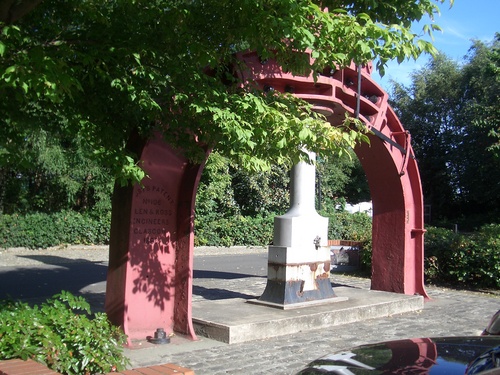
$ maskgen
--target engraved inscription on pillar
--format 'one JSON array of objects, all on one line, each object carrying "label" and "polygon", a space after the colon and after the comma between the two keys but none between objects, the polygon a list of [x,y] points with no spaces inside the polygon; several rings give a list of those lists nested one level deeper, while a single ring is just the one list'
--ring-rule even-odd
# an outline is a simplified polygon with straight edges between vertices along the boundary
[{"label": "engraved inscription on pillar", "polygon": [[136,202],[132,211],[132,226],[133,234],[136,243],[139,242],[148,245],[156,245],[163,250],[168,247],[171,241],[171,230],[175,216],[174,200],[170,193],[163,187],[155,185],[147,185],[142,188],[137,188],[135,192]]}]

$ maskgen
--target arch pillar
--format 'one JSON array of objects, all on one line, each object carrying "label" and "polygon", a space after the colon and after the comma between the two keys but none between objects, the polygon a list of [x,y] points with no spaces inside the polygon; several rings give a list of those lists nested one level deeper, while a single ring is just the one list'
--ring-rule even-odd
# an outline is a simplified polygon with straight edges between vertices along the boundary
[{"label": "arch pillar", "polygon": [[420,184],[413,186],[413,181],[420,181],[417,166],[414,160],[408,162],[407,170],[401,176],[391,153],[387,152],[386,146],[382,140],[374,135],[370,135],[370,145],[366,144],[358,145],[355,150],[366,174],[370,189],[373,204],[372,227],[372,263],[371,288],[375,290],[388,291],[406,294],[419,294],[428,297],[424,287],[423,270],[423,217]]},{"label": "arch pillar", "polygon": [[109,265],[108,270],[105,309],[110,320],[113,324],[121,326],[129,338],[129,345],[135,340],[145,340],[148,336],[152,336],[157,328],[163,328],[168,335],[175,332],[185,335],[189,338],[196,339],[192,323],[192,291],[194,235],[193,229],[195,196],[203,165],[190,163],[187,158],[180,154],[159,138],[155,138],[137,147],[144,169],[148,175],[140,185],[122,187],[116,186],[113,194]]}]

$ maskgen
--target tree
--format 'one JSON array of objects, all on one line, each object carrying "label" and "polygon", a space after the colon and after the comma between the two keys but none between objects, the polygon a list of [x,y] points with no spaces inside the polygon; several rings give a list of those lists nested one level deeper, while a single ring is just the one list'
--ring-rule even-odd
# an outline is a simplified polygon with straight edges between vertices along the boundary
[{"label": "tree", "polygon": [[317,171],[317,190],[321,189],[317,196],[318,203],[317,206],[327,215],[333,215],[336,211],[336,206],[348,203],[358,203],[362,201],[370,200],[370,193],[365,173],[357,157],[351,149],[349,154],[344,155],[341,157],[321,156],[318,158]]},{"label": "tree", "polygon": [[[433,17],[444,0],[406,0],[366,1],[267,0],[243,2],[213,0],[193,1],[162,0],[152,1],[133,0],[95,1],[58,0],[50,1],[3,1],[0,7],[0,93],[3,99],[0,110],[2,120],[0,147],[2,158],[10,158],[28,134],[43,129],[46,133],[84,139],[98,162],[109,167],[119,181],[140,180],[143,176],[137,157],[125,147],[133,133],[148,138],[160,133],[171,144],[182,149],[195,161],[200,161],[205,149],[214,147],[243,166],[263,170],[276,163],[292,164],[304,156],[303,147],[316,152],[326,149],[342,152],[364,136],[347,121],[345,127],[333,128],[319,115],[312,113],[308,105],[290,95],[276,93],[269,95],[255,89],[251,82],[242,82],[237,72],[244,68],[234,53],[248,49],[257,51],[262,59],[275,58],[285,69],[298,74],[315,74],[326,66],[342,67],[354,61],[361,64],[378,58],[378,69],[383,72],[385,62],[391,59],[417,58],[422,52],[434,52],[432,45],[410,31],[410,23],[427,14]],[[305,51],[311,51],[313,62],[306,58]],[[343,137],[345,132],[352,132],[359,136]],[[433,27],[425,26],[424,33],[432,33]]]},{"label": "tree", "polygon": [[40,4],[42,0],[28,0],[24,1],[10,0],[3,0],[0,6],[0,21],[6,24],[10,24],[18,20],[31,11]]},{"label": "tree", "polygon": [[232,185],[235,198],[241,210],[242,214],[254,217],[259,215],[266,216],[271,216],[284,214],[290,207],[289,169],[278,166],[272,166],[270,170],[266,171],[246,171],[242,169],[233,167],[232,170]]},{"label": "tree", "polygon": [[[196,216],[205,220],[214,220],[240,215],[251,217],[283,215],[290,207],[289,186],[290,178],[288,169],[273,165],[269,171],[250,171],[239,168],[217,152],[213,152],[209,157],[202,175],[197,195]],[[318,156],[316,167],[317,189],[322,191],[317,193],[317,199],[321,199],[321,211],[327,215],[332,215],[337,212],[336,205],[347,202],[354,203],[370,199],[370,193],[365,174],[359,161],[353,151],[340,157]]]},{"label": "tree", "polygon": [[269,171],[250,171],[239,168],[217,152],[212,152],[209,157],[201,177],[196,199],[196,216],[208,221],[240,215],[251,217],[262,216],[271,216],[283,214],[289,207],[289,170],[274,165]]},{"label": "tree", "polygon": [[412,74],[412,85],[408,88],[395,83],[394,89],[391,95],[393,107],[401,121],[412,135],[413,145],[418,162],[423,186],[424,201],[432,206],[433,215],[440,216],[447,216],[458,207],[458,198],[455,193],[456,189],[456,182],[453,171],[461,159],[456,159],[451,146],[456,144],[456,114],[462,104],[461,95],[461,77],[458,64],[440,54],[424,68]]},{"label": "tree", "polygon": [[72,139],[54,136],[41,129],[26,136],[23,143],[17,147],[16,152],[0,170],[0,213],[12,214],[16,213],[49,212],[57,212],[61,210],[75,210],[80,212],[91,211],[101,214],[109,210],[111,206],[110,198],[113,186],[113,179],[109,171],[98,164],[91,157],[92,151],[85,148],[85,142],[79,137]]},{"label": "tree", "polygon": [[108,170],[96,163],[92,158],[92,151],[85,148],[86,142],[79,137],[71,138],[54,136],[41,129],[37,132],[27,133],[22,144],[18,145],[16,152],[8,155],[0,160],[0,213],[12,214],[17,213],[46,212],[57,212],[62,210],[91,211],[102,213],[109,210],[111,205],[110,198],[113,185],[113,179]]},{"label": "tree", "polygon": [[224,218],[237,215],[241,213],[240,208],[234,197],[234,192],[232,188],[232,177],[230,173],[230,166],[227,158],[223,157],[217,152],[213,152],[209,157],[203,172],[201,178],[196,197],[196,216],[199,220],[200,216],[205,220],[212,221],[222,217]]},{"label": "tree", "polygon": [[498,36],[490,46],[476,40],[472,46],[463,65],[451,60],[443,55],[439,55],[424,68],[413,73],[410,87],[395,83],[392,97],[393,106],[407,129],[411,132],[416,156],[419,161],[425,201],[432,206],[432,213],[435,219],[447,219],[456,221],[465,217],[470,225],[474,216],[482,216],[478,223],[491,220],[495,221],[500,211],[500,186],[498,182],[500,178],[500,159],[497,152],[499,121],[499,88],[498,49],[499,41]]},{"label": "tree", "polygon": [[474,42],[467,57],[467,63],[463,68],[464,109],[459,119],[462,121],[463,139],[458,148],[463,165],[457,172],[461,182],[460,189],[463,204],[468,212],[488,216],[490,220],[497,222],[500,211],[500,156],[498,152],[500,123],[500,64],[498,52],[500,47],[500,36],[498,33],[495,39],[490,45],[478,41]]}]

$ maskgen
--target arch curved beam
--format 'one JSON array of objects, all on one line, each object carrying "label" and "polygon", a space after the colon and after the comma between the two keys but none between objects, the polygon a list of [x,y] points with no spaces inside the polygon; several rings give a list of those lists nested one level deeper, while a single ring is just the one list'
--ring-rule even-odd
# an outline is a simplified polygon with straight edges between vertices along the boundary
[{"label": "arch curved beam", "polygon": [[373,244],[371,289],[379,290],[413,295],[418,294],[428,298],[424,285],[423,208],[422,190],[418,168],[411,145],[411,136],[404,128],[388,103],[388,94],[371,78],[372,64],[359,68],[353,64],[349,67],[339,70],[327,68],[314,80],[313,76],[295,76],[282,70],[278,64],[271,60],[262,63],[255,51],[238,55],[248,68],[243,74],[245,78],[253,80],[262,89],[269,87],[281,92],[290,92],[312,104],[315,110],[325,115],[332,126],[340,125],[344,120],[346,112],[353,116],[358,115],[370,131],[370,143],[356,146],[355,151],[365,171],[370,188],[373,205],[373,217],[372,238]]}]

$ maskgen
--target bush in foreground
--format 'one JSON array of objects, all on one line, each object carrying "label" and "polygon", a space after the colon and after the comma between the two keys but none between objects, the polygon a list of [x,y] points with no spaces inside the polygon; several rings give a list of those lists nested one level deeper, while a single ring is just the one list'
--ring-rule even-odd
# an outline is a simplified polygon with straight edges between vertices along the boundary
[{"label": "bush in foreground", "polygon": [[129,362],[123,355],[122,345],[126,344],[126,337],[119,328],[112,326],[104,313],[97,313],[90,319],[90,305],[81,297],[76,297],[64,291],[39,306],[32,307],[22,302],[0,301],[0,359],[7,359],[20,358],[24,360],[31,359],[44,364],[55,371],[64,374],[87,374],[104,373],[124,369]]}]

